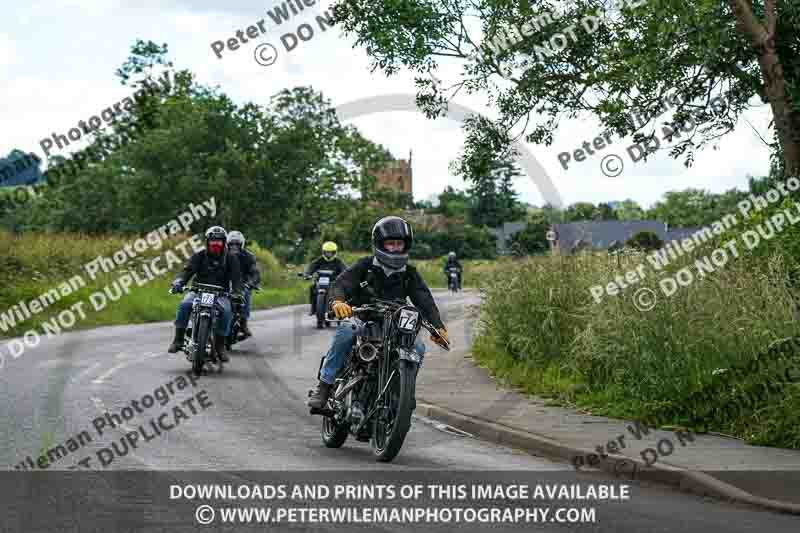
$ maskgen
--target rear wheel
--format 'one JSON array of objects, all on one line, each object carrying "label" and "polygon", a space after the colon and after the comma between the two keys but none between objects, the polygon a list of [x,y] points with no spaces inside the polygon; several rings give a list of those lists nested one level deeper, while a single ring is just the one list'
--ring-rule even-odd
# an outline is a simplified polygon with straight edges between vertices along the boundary
[{"label": "rear wheel", "polygon": [[396,370],[386,391],[385,406],[383,413],[377,412],[373,428],[372,443],[373,451],[378,461],[385,462],[392,461],[400,451],[411,424],[411,418],[415,405],[415,392],[416,364],[403,360],[398,360]]},{"label": "rear wheel", "polygon": [[195,352],[193,362],[193,371],[196,376],[200,376],[207,356],[207,345],[210,333],[210,317],[200,317],[197,327],[197,335],[195,347]]}]

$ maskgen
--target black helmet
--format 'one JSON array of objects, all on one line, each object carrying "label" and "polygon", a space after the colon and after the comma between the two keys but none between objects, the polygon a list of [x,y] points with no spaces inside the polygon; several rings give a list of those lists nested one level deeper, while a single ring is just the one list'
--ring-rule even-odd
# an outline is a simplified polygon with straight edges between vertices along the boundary
[{"label": "black helmet", "polygon": [[214,240],[221,240],[227,243],[227,233],[223,227],[219,226],[212,226],[206,230],[205,235],[205,241]]},{"label": "black helmet", "polygon": [[[375,256],[380,263],[392,269],[398,269],[404,267],[408,262],[409,252],[414,242],[413,231],[410,225],[402,218],[395,216],[390,216],[380,219],[374,226],[372,232],[372,243]],[[384,248],[384,240],[403,240],[405,244],[404,249],[402,253],[389,253]]]}]

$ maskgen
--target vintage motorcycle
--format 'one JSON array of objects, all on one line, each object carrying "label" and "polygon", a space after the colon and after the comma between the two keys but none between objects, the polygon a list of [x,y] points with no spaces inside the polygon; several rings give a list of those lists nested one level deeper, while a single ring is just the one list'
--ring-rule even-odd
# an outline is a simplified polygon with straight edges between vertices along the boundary
[{"label": "vintage motorcycle", "polygon": [[[231,335],[226,338],[226,349],[230,350],[233,345],[248,338],[242,333],[242,311],[244,304],[244,297],[231,296],[231,301],[233,316],[231,327]],[[261,288],[254,286],[250,288],[252,292],[259,292]]]},{"label": "vintage motorcycle", "polygon": [[[223,372],[223,363],[216,352],[214,340],[214,327],[218,320],[222,320],[222,311],[216,304],[217,298],[230,295],[223,287],[209,284],[193,283],[189,290],[196,293],[184,338],[184,344],[182,348],[192,366],[193,373],[198,377],[202,374],[205,366],[215,367],[218,373]],[[170,289],[170,294],[185,292],[183,290],[177,291]]]},{"label": "vintage motorcycle", "polygon": [[454,267],[448,268],[448,288],[452,293],[456,293],[460,290],[458,277],[459,269]]},{"label": "vintage motorcycle", "polygon": [[334,277],[334,271],[330,270],[319,270],[311,275],[306,275],[302,272],[297,274],[307,280],[316,279],[314,286],[314,292],[316,300],[314,307],[318,330],[326,327],[330,327],[330,321],[326,320],[326,316],[330,310],[330,297],[333,293]]},{"label": "vintage motorcycle", "polygon": [[350,433],[360,442],[370,441],[377,460],[389,463],[399,452],[410,427],[412,414],[416,406],[415,395],[415,384],[421,358],[415,349],[415,340],[422,327],[438,339],[437,344],[447,351],[451,344],[440,337],[436,328],[423,319],[417,307],[401,301],[376,300],[370,304],[353,308],[353,317],[350,321],[355,334],[353,349],[337,374],[327,406],[319,409],[311,408],[311,414],[323,414],[322,439],[326,447],[337,448],[342,446]]}]

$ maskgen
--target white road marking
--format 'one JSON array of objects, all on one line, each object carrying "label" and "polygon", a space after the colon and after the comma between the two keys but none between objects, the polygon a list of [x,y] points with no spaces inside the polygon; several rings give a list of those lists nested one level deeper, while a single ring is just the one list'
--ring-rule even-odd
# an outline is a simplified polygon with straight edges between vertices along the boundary
[{"label": "white road marking", "polygon": [[102,375],[92,381],[92,384],[103,384],[103,382],[120,369],[144,360],[162,355],[161,353],[151,353],[137,358],[133,360],[128,360],[118,364],[113,367],[106,372]]}]

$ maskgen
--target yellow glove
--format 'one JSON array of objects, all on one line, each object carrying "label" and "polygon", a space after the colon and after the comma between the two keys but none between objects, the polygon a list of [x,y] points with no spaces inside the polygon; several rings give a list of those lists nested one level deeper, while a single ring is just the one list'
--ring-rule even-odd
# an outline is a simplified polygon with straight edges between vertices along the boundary
[{"label": "yellow glove", "polygon": [[443,328],[438,329],[438,336],[434,335],[431,335],[430,339],[438,345],[442,345],[441,340],[443,340],[445,345],[449,345],[449,336],[448,332],[445,327],[441,327]]},{"label": "yellow glove", "polygon": [[337,319],[342,319],[350,317],[353,315],[351,306],[341,301],[336,301],[333,305],[333,310]]}]

